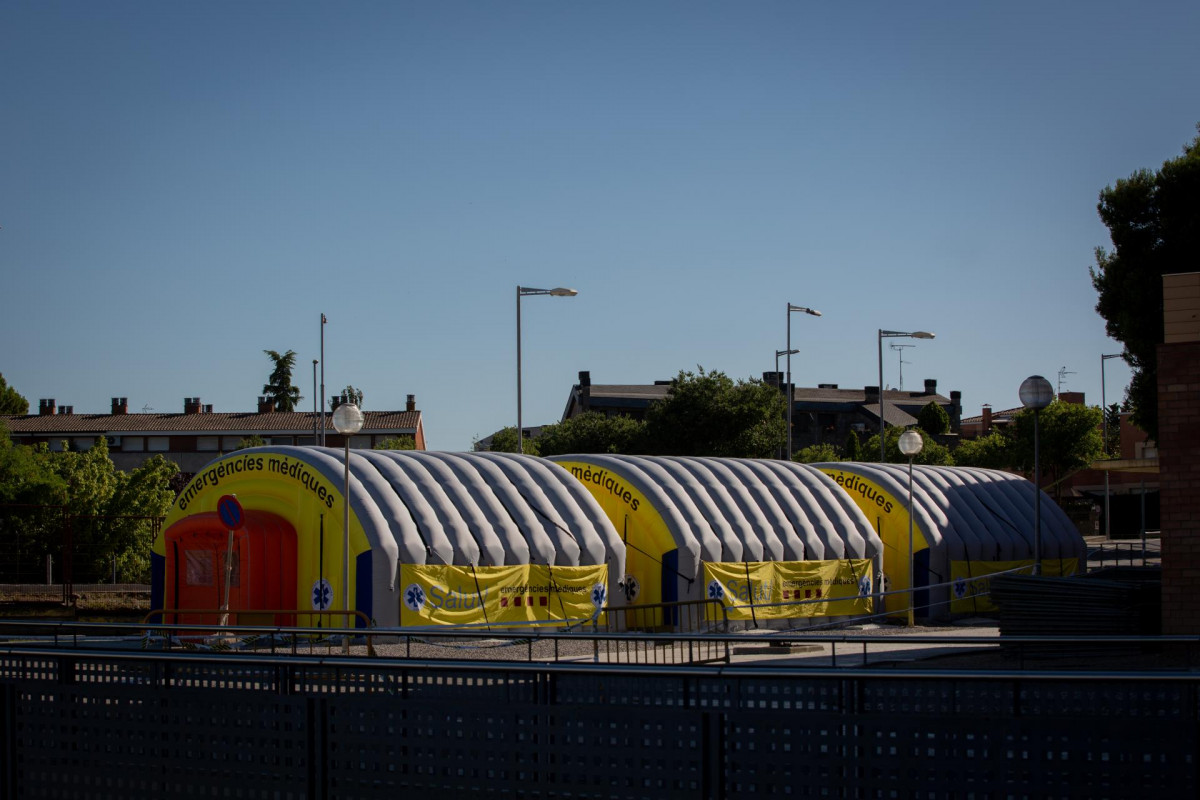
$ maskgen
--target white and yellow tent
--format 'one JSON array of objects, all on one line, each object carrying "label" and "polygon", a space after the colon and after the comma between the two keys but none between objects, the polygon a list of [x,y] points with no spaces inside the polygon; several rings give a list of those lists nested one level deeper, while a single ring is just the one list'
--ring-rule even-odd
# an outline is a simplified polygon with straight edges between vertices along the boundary
[{"label": "white and yellow tent", "polygon": [[882,544],[864,514],[830,478],[810,466],[773,460],[656,457],[587,454],[551,457],[592,493],[626,544],[627,575],[619,582],[630,604],[648,605],[720,598],[730,619],[763,622],[782,619],[854,616],[871,613],[876,562]]},{"label": "white and yellow tent", "polygon": [[[560,468],[534,456],[351,450],[348,498],[344,491],[344,450],[307,447],[262,447],[233,452],[209,463],[181,493],[152,549],[153,607],[166,610],[231,608],[258,622],[312,625],[310,610],[344,609],[347,592],[350,608],[381,626],[463,623],[500,624],[558,623],[589,617],[616,595],[608,583],[624,574],[625,545],[590,493]],[[234,496],[245,511],[243,524],[230,534],[220,517],[217,504],[225,496]],[[343,551],[349,545],[349,583]],[[349,532],[343,528],[348,499]],[[292,612],[257,615],[253,611]]]},{"label": "white and yellow tent", "polygon": [[[989,575],[1019,568],[1031,573],[1035,552],[1034,509],[1035,488],[1032,482],[1011,473],[986,469],[913,465],[913,565],[916,617],[933,617],[994,611],[988,592]],[[833,462],[813,465],[835,480],[863,511],[883,542],[883,567],[888,590],[909,590],[909,502],[907,465],[851,462]],[[1069,518],[1044,492],[1040,493],[1042,572],[1047,575],[1070,575],[1085,567],[1087,546]],[[908,595],[889,595],[886,608],[891,612],[908,609]]]}]

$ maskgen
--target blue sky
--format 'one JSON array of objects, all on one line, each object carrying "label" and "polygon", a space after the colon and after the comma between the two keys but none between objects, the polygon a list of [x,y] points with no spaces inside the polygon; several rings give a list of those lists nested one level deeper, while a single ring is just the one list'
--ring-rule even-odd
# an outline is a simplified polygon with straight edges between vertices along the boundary
[{"label": "blue sky", "polygon": [[[396,409],[414,393],[432,450],[458,450],[516,420],[515,286],[576,288],[577,298],[530,297],[522,305],[525,425],[556,421],[580,369],[596,383],[646,383],[701,366],[739,378],[760,377],[785,345],[788,302],[822,310],[824,317],[792,316],[793,380],[856,387],[877,384],[876,330],[933,330],[938,338],[903,351],[905,389],[934,377],[942,394],[962,390],[965,415],[1017,405],[1020,381],[1035,372],[1100,402],[1100,355],[1121,350],[1105,335],[1088,274],[1095,247],[1110,244],[1094,206],[1106,184],[1179,155],[1200,120],[1200,3],[1173,3],[411,2],[404,3],[214,2],[10,2],[0,12],[0,263],[3,280],[0,373],[32,403],[49,396],[81,413],[106,412],[112,396],[127,396],[132,410],[182,411],[184,397],[198,396],[219,411],[251,411],[271,368],[263,349],[298,352],[297,382],[310,409],[322,311],[326,316],[326,394],[351,383],[364,391],[367,409]],[[1120,399],[1129,371],[1118,359],[1107,365],[1107,398]],[[884,346],[885,384],[898,384],[898,354]]]}]

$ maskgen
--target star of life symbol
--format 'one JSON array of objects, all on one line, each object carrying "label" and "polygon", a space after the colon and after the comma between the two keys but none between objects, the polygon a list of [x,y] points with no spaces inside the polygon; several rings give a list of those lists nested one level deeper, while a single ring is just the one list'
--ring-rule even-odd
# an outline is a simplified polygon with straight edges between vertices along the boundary
[{"label": "star of life symbol", "polygon": [[725,592],[724,588],[718,580],[714,579],[709,584],[707,588],[707,595],[708,599],[721,600],[724,598]]},{"label": "star of life symbol", "polygon": [[867,596],[871,594],[872,582],[870,575],[864,575],[859,579],[858,586],[860,596]]},{"label": "star of life symbol", "polygon": [[591,594],[591,600],[595,608],[599,609],[604,607],[607,596],[606,587],[601,584],[596,584],[592,587]]},{"label": "star of life symbol", "polygon": [[331,606],[332,596],[332,590],[330,584],[325,579],[318,579],[313,585],[311,595],[312,608],[315,610],[326,610]]},{"label": "star of life symbol", "polygon": [[412,612],[418,612],[422,609],[426,602],[426,596],[420,585],[416,584],[411,584],[404,589],[403,599],[405,606]]},{"label": "star of life symbol", "polygon": [[965,579],[961,577],[955,580],[953,588],[956,598],[961,599],[967,594],[967,583]]},{"label": "star of life symbol", "polygon": [[627,602],[631,602],[637,597],[640,592],[640,585],[636,578],[630,574],[626,574],[620,585],[625,595]]}]

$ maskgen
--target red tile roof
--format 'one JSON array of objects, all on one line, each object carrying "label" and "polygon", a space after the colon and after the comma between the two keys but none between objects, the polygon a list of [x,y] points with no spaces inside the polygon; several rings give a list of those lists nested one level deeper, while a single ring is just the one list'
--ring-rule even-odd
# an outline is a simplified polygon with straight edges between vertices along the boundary
[{"label": "red tile roof", "polygon": [[[234,412],[230,413],[200,413],[196,414],[168,413],[15,415],[0,415],[0,420],[13,434],[34,435],[88,433],[214,433],[247,431],[304,434],[314,430],[314,412],[272,412],[266,413]],[[364,411],[363,433],[393,432],[414,433],[420,423],[421,411]],[[334,432],[331,414],[326,414],[326,431]]]}]

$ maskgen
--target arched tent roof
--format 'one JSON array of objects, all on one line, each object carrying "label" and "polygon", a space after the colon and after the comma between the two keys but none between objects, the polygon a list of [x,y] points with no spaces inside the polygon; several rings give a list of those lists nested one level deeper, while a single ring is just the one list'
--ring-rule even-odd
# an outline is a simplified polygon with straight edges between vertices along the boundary
[{"label": "arched tent roof", "polygon": [[[1000,561],[1027,558],[1033,555],[1034,485],[1022,477],[1002,471],[976,468],[913,465],[914,519],[933,548],[943,548],[952,560]],[[1043,558],[1083,558],[1086,552],[1082,537],[1070,519],[1045,492],[1041,492],[1040,513],[1042,532],[1041,545]],[[855,473],[875,482],[906,504],[908,495],[908,465],[853,462],[837,462],[813,466]]]},{"label": "arched tent roof", "polygon": [[880,552],[881,542],[864,514],[830,477],[808,465],[781,461],[583,454],[555,456],[548,460],[588,464],[620,476],[656,506],[680,552],[679,571],[687,576],[699,574],[701,562],[796,560],[827,560],[849,558],[873,558]]},{"label": "arched tent roof", "polygon": [[[618,576],[623,565],[623,548],[619,536],[595,502],[569,475],[535,457],[511,454],[354,450],[350,451],[352,507],[382,520],[406,563],[436,563],[483,566],[498,566],[530,563],[571,566],[609,563]],[[314,448],[267,448],[300,458]],[[342,452],[325,448],[315,452],[332,454],[340,471]],[[355,492],[356,479],[363,492]]]},{"label": "arched tent roof", "polygon": [[[374,612],[381,625],[398,624],[396,596],[399,564],[434,564],[488,566],[538,565],[577,566],[607,565],[611,585],[620,580],[625,568],[625,547],[617,532],[593,497],[567,472],[536,457],[507,454],[350,450],[349,505],[370,547],[370,570]],[[333,448],[269,446],[237,451],[214,460],[198,475],[221,470],[221,462],[276,456],[287,457],[293,465],[316,472],[340,494],[345,480],[345,450]],[[272,492],[270,470],[258,471],[255,484],[245,484],[242,497],[248,508],[254,507],[250,492]],[[177,502],[176,515],[192,513]],[[325,518],[327,531],[341,522]],[[302,534],[316,525],[296,525]],[[231,477],[222,486],[235,486]]]},{"label": "arched tent roof", "polygon": [[[996,562],[1029,561],[1034,558],[1034,487],[1033,483],[1015,474],[979,468],[913,465],[913,520],[930,546],[929,565],[931,582],[940,583],[950,580],[952,562]],[[1086,557],[1086,545],[1074,524],[1044,491],[1040,493],[1041,551],[1042,560],[1077,559],[1081,567]],[[908,501],[908,465],[853,462],[833,462],[813,466],[857,475],[873,482],[907,507]],[[944,588],[934,591],[934,607],[949,591]]]}]

